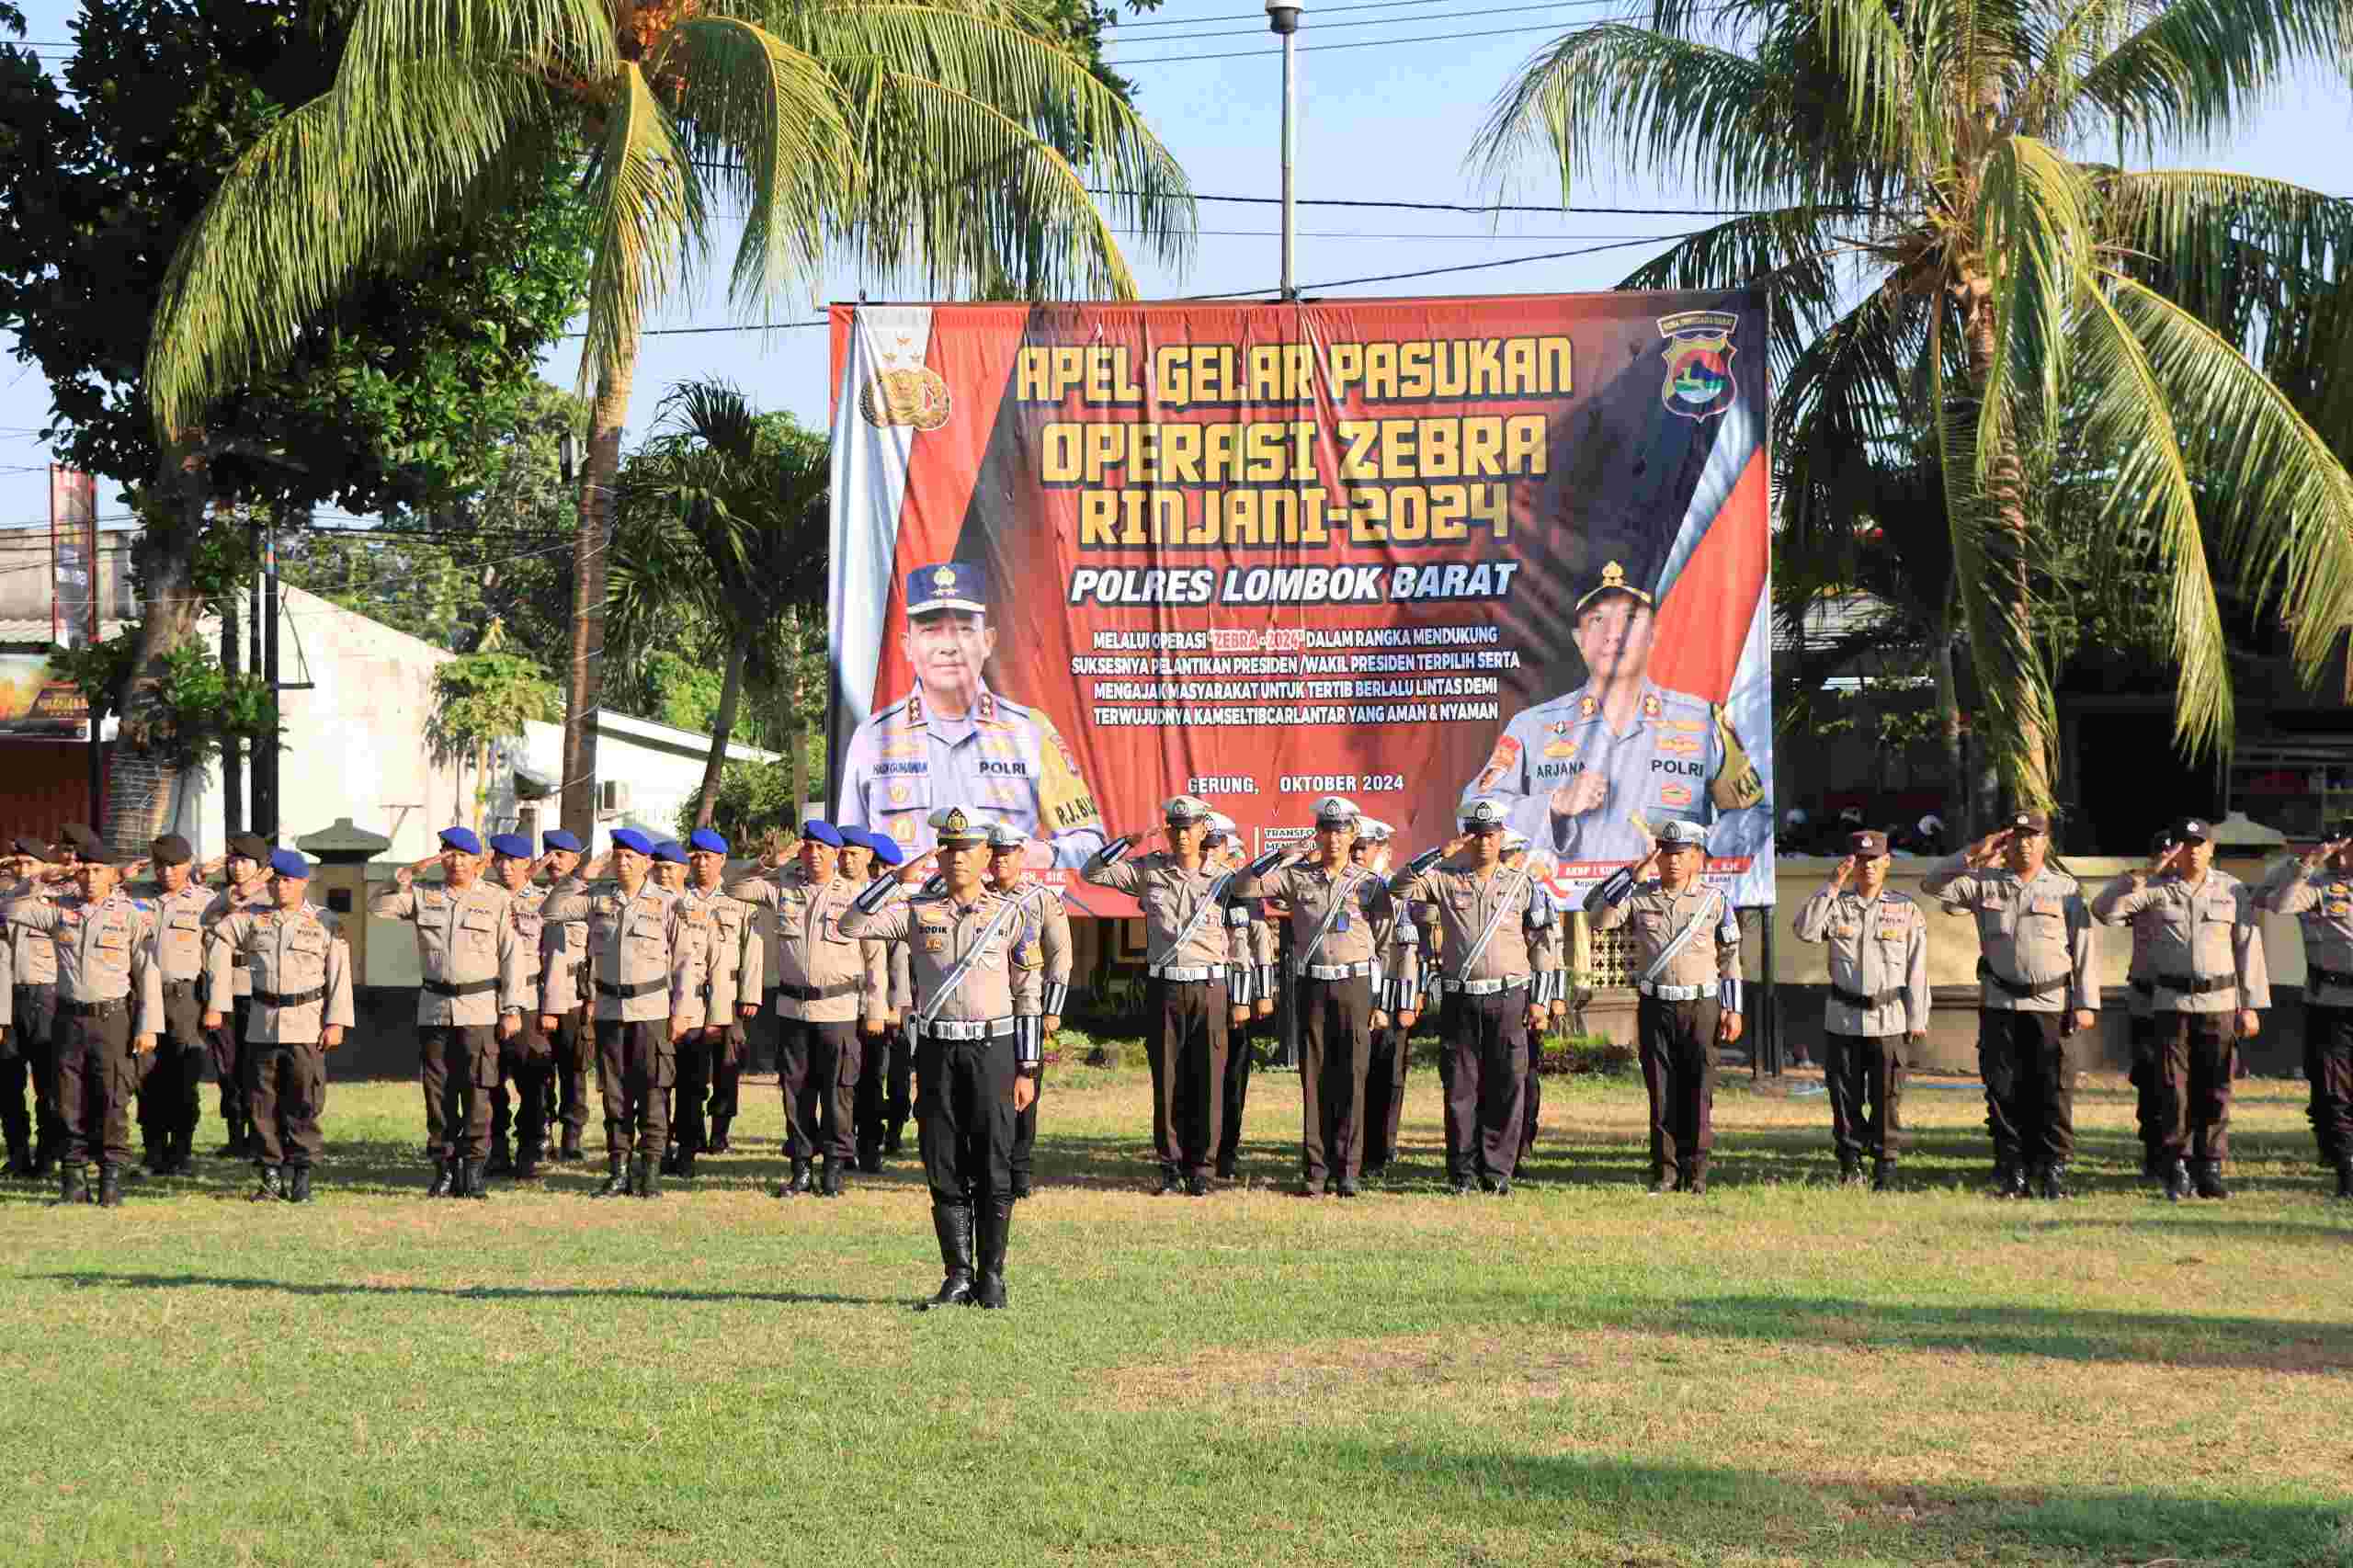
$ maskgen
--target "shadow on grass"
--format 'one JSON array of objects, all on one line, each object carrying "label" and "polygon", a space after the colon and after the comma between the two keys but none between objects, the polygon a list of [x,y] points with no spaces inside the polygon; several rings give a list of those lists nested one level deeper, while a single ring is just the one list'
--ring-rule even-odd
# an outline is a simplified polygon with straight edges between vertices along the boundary
[{"label": "shadow on grass", "polygon": [[784,1305],[872,1306],[914,1305],[917,1298],[856,1296],[807,1292],[721,1291],[626,1287],[603,1288],[450,1287],[362,1284],[338,1281],[312,1283],[194,1274],[157,1274],[70,1271],[35,1277],[81,1289],[167,1290],[189,1287],[326,1298],[351,1296],[420,1296],[462,1301],[499,1301],[636,1300],[710,1302],[748,1302]]}]

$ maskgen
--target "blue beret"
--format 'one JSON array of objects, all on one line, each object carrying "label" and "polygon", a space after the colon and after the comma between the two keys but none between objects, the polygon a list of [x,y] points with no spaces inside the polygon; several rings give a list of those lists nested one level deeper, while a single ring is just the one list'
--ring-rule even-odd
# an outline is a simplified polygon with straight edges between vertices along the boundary
[{"label": "blue beret", "polygon": [[488,841],[489,849],[494,854],[519,859],[529,859],[532,855],[529,840],[523,835],[512,834],[493,835]]},{"label": "blue beret", "polygon": [[697,828],[688,837],[688,846],[690,849],[718,853],[723,855],[729,852],[729,843],[715,831],[708,828]]},{"label": "blue beret", "polygon": [[653,843],[641,832],[635,829],[624,828],[613,832],[610,835],[611,846],[618,849],[625,849],[650,857],[654,851]]},{"label": "blue beret", "polygon": [[542,847],[548,851],[566,851],[574,853],[583,853],[583,845],[576,836],[566,831],[559,829],[547,832],[542,835]]},{"label": "blue beret", "polygon": [[278,849],[271,854],[269,861],[272,870],[281,876],[298,879],[308,879],[312,874],[311,865],[304,856],[294,850]]},{"label": "blue beret", "polygon": [[952,562],[919,567],[906,577],[906,613],[910,616],[952,610],[982,615],[986,612],[987,581],[984,568],[974,562]]},{"label": "blue beret", "polygon": [[904,859],[904,852],[894,840],[885,835],[870,834],[868,840],[877,861],[883,865],[894,867],[902,864]]},{"label": "blue beret", "polygon": [[850,841],[850,835],[857,833],[863,841],[863,835],[858,829],[838,829],[824,821],[813,820],[802,824],[800,830],[801,837],[839,847]]},{"label": "blue beret", "polygon": [[460,826],[443,829],[438,835],[439,841],[444,846],[457,848],[467,853],[478,855],[483,852],[483,842],[472,830]]},{"label": "blue beret", "polygon": [[685,849],[674,839],[665,839],[653,846],[652,856],[655,861],[685,864],[687,858]]}]

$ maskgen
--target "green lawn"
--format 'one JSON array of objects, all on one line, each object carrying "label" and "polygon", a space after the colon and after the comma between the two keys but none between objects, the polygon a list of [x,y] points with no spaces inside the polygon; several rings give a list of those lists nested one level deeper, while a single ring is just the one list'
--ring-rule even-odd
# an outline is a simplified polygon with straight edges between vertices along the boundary
[{"label": "green lawn", "polygon": [[748,1085],[737,1153],[662,1203],[584,1201],[600,1162],[482,1205],[423,1200],[418,1095],[411,1085],[336,1085],[316,1204],[248,1207],[249,1173],[210,1160],[203,1182],[142,1186],[120,1212],[51,1210],[21,1184],[0,1197],[0,1562],[207,1564],[1204,1563],[2353,1563],[2353,1206],[2325,1202],[2294,1084],[2244,1086],[2233,1200],[2165,1207],[2128,1180],[2130,1106],[2111,1081],[2080,1096],[2089,1198],[2014,1207],[1973,1195],[1985,1164],[1973,1085],[1925,1083],[1912,1096],[1914,1191],[1884,1199],[1826,1186],[1825,1102],[1725,1085],[1713,1190],[1705,1199],[1643,1198],[1640,1084],[1552,1083],[1533,1182],[1507,1200],[1440,1194],[1436,1079],[1415,1075],[1406,1177],[1352,1204],[1281,1197],[1295,1160],[1297,1078],[1258,1077],[1243,1187],[1203,1203],[1145,1195],[1147,1094],[1139,1072],[1060,1074],[1048,1093],[1042,1194],[1017,1213],[1008,1313],[911,1312],[938,1281],[926,1206],[912,1157],[836,1202],[767,1199],[779,1119],[771,1079]]}]

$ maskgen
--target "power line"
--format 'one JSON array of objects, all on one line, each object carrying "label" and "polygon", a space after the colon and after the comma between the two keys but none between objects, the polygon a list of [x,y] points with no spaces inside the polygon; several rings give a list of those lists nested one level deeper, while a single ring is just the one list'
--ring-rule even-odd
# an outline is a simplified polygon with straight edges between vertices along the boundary
[{"label": "power line", "polygon": [[[1317,7],[1314,13],[1314,34],[1338,28],[1390,27],[1477,17],[1615,6],[1620,0],[1546,0],[1538,4],[1525,4],[1458,11],[1441,9],[1410,17],[1375,17],[1334,23],[1324,22],[1324,17],[1357,7]],[[1163,34],[1141,41],[1149,44],[1188,39],[1267,35],[1264,13],[1256,17],[1259,27],[1197,32]],[[1392,5],[1435,4],[1438,0],[1391,0]],[[1117,45],[1119,29],[1115,28],[1104,40],[1107,44]],[[1195,24],[1244,18],[1189,18]]]},{"label": "power line", "polygon": [[[1471,31],[1347,41],[1302,47],[1299,51],[1304,55],[1375,47],[1389,47],[1423,42],[1456,43],[1465,40],[1559,30],[1556,23]],[[1275,59],[1280,51],[1270,48],[1196,54],[1169,54],[1133,59],[1113,59],[1108,62],[1122,72],[1137,66],[1180,62],[1193,62],[1241,58]],[[1726,9],[1720,6],[1704,9]]]},{"label": "power line", "polygon": [[[1552,204],[1471,204],[1380,199],[1299,198],[1296,206],[1454,212],[1468,214],[1538,213],[1560,217],[1573,217],[1582,214],[1691,217],[1712,216],[1756,216],[1768,210],[1735,208],[1596,206],[1581,205],[1567,207]],[[1280,197],[1192,193],[1189,199],[1197,202],[1280,206]],[[1152,194],[1109,187],[1088,187],[1089,194],[1116,197],[1139,197]],[[1859,214],[1863,210],[1822,209],[1825,211]]]}]

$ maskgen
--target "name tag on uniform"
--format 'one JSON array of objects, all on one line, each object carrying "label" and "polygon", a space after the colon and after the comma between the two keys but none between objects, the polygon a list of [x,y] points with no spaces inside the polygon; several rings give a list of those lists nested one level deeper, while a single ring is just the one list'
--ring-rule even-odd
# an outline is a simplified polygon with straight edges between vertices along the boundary
[{"label": "name tag on uniform", "polygon": [[1859,934],[1859,927],[1851,924],[1837,926],[1834,930],[1834,935],[1842,937],[1854,937]]},{"label": "name tag on uniform", "polygon": [[939,953],[944,951],[946,944],[944,936],[935,934],[926,936],[924,942],[924,950],[928,953]]}]

